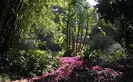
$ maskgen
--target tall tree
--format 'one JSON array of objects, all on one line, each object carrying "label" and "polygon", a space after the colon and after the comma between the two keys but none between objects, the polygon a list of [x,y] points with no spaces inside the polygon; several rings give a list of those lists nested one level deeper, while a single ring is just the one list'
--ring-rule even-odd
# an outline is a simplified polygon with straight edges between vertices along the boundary
[{"label": "tall tree", "polygon": [[133,52],[133,28],[132,30],[133,26],[133,14],[132,16],[133,12],[132,10],[133,6],[133,1],[131,0],[96,0],[98,3],[96,7],[98,8],[97,12],[99,12],[106,21],[111,21],[111,22],[116,24],[117,30],[117,38],[116,38],[118,42],[122,44],[122,46],[126,48],[127,51],[129,51]]},{"label": "tall tree", "polygon": [[2,53],[9,50],[9,49],[12,45],[13,41],[16,40],[17,37],[14,37],[19,33],[19,29],[15,28],[17,27],[16,23],[17,17],[17,13],[18,15],[19,11],[21,8],[23,1],[24,0],[10,0],[6,1],[2,0],[0,2],[0,45],[1,43],[0,48],[1,48],[0,52]]},{"label": "tall tree", "polygon": [[12,48],[13,43],[17,41],[15,40],[18,40],[19,35],[17,34],[19,34],[21,30],[17,27],[17,22],[16,24],[18,14],[20,10],[23,3],[23,0],[8,0],[4,1],[6,0],[1,0],[0,3],[0,67],[1,71],[0,72],[5,70],[2,69],[4,69],[3,66],[4,68],[7,63],[6,60],[7,62],[7,58],[8,54],[7,56],[7,50],[8,52],[10,48]]}]

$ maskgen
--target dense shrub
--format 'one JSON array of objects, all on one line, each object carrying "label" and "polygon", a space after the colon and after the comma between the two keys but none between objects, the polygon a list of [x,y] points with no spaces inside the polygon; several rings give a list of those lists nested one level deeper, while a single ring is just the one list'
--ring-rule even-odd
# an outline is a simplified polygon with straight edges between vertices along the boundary
[{"label": "dense shrub", "polygon": [[[127,61],[127,53],[124,52],[124,50],[120,44],[117,43],[113,44],[109,46],[103,50],[98,49],[100,50],[94,50],[90,51],[88,48],[84,53],[84,59],[90,60],[88,61],[90,62],[94,65],[99,65],[104,67],[108,67],[112,68],[116,70],[121,70],[122,72],[124,68],[125,70],[125,66],[126,68],[130,65],[127,66],[128,63],[125,63],[125,58]],[[123,61],[121,64],[120,61]]]},{"label": "dense shrub", "polygon": [[57,64],[58,60],[56,58],[52,57],[53,56],[49,53],[45,51],[35,50],[27,50],[29,51],[21,50],[12,50],[9,52],[9,56],[8,58],[9,66],[8,64],[9,69],[8,70],[10,74],[9,74],[11,78],[16,78],[27,77],[31,76],[40,75],[44,72],[48,71],[55,67],[57,67]]},{"label": "dense shrub", "polygon": [[116,52],[121,51],[119,52],[124,52],[124,48],[122,48],[122,46],[118,43],[116,43],[110,46],[104,51],[106,54],[110,54],[110,55],[115,53]]},{"label": "dense shrub", "polygon": [[[113,63],[111,62],[116,63],[120,60],[125,59],[126,59],[127,56],[125,52],[124,51],[124,50],[120,44],[116,43],[108,47],[103,51],[102,56],[100,56],[100,57],[104,63]],[[95,53],[99,53],[97,52],[96,52]],[[94,54],[94,55],[95,55],[96,54]]]},{"label": "dense shrub", "polygon": [[90,46],[90,48],[88,48],[92,51],[93,50],[100,50],[98,49],[104,50],[105,49],[114,43],[114,39],[113,41],[112,37],[106,35],[100,34],[98,34],[94,37],[93,37],[89,44]]},{"label": "dense shrub", "polygon": [[113,38],[114,37],[109,36],[105,34],[100,33],[95,36],[93,37],[92,38],[89,44],[89,48],[85,50],[84,54],[84,58],[87,59],[92,60],[90,61],[96,64],[101,64],[99,65],[103,64],[107,64],[108,62],[108,64],[113,62],[115,63],[120,60],[126,58],[126,53],[125,55],[124,49],[120,44],[115,42]]}]

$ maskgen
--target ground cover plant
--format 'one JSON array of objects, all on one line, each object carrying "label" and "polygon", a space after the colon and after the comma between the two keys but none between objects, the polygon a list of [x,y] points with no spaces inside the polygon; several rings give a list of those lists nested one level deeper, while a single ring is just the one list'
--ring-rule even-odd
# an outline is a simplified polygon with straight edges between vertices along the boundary
[{"label": "ground cover plant", "polygon": [[24,81],[35,82],[133,82],[133,46],[132,33],[133,25],[132,17],[133,0],[95,0],[95,6],[89,3],[94,0],[6,0],[8,1],[2,0],[0,2],[0,81],[3,82],[17,81],[20,82]]},{"label": "ground cover plant", "polygon": [[79,56],[75,57],[59,57],[60,62],[61,66],[60,68],[59,66],[59,68],[55,70],[51,70],[51,72],[49,73],[44,73],[44,75],[38,77],[32,78],[27,79],[27,81],[25,78],[25,81],[34,82],[120,82],[120,78],[122,77],[122,72],[118,72],[113,70],[114,69],[108,68],[103,68],[97,65],[93,65],[86,60],[84,60]]}]

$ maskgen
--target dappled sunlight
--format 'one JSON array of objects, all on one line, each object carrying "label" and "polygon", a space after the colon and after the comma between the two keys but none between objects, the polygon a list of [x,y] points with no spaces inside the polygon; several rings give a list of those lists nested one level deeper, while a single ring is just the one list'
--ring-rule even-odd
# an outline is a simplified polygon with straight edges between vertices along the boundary
[{"label": "dappled sunlight", "polygon": [[133,10],[133,0],[1,0],[0,3],[0,65],[0,82],[132,82],[133,80]]}]

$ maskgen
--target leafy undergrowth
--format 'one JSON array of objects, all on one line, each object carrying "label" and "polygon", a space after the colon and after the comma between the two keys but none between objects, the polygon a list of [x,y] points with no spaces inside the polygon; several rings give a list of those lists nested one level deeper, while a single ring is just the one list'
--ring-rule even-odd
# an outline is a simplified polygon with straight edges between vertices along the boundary
[{"label": "leafy undergrowth", "polygon": [[39,77],[37,77],[30,79],[24,80],[24,82],[121,82],[120,80],[121,72],[117,72],[110,68],[103,68],[99,66],[94,66],[89,63],[87,62],[89,61],[84,60],[80,57],[60,57],[59,60],[60,58],[61,67],[57,68],[59,69],[53,70],[49,73],[45,73],[45,74]]}]

